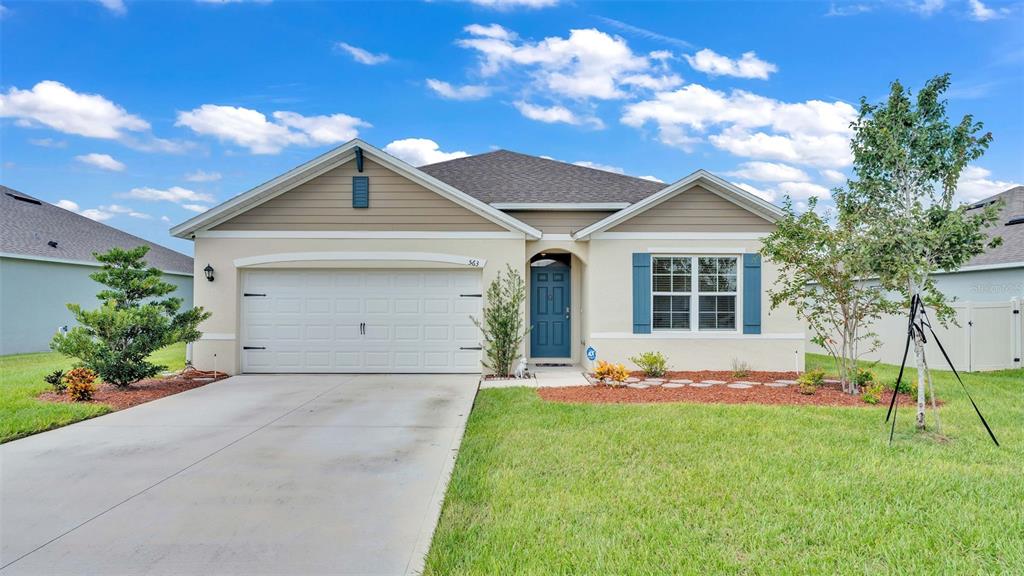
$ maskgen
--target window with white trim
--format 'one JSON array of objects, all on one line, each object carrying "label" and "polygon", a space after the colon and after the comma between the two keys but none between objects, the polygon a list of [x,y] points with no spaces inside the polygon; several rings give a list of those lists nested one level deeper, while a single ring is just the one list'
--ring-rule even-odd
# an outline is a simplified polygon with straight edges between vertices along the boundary
[{"label": "window with white trim", "polygon": [[737,326],[738,268],[738,258],[734,256],[672,256],[652,256],[652,326],[653,330],[716,331],[735,331]]}]

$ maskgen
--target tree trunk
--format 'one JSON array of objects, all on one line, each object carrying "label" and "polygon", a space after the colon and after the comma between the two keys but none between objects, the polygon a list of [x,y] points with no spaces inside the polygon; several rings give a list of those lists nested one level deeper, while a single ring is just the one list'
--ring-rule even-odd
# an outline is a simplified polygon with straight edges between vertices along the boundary
[{"label": "tree trunk", "polygon": [[[926,387],[928,372],[923,334],[916,330],[912,333],[916,358],[917,374],[917,403],[916,426],[918,430],[924,430],[926,426]],[[917,295],[919,303],[913,320],[914,324],[919,324],[923,317],[922,298],[918,285],[912,280],[910,284],[910,293],[912,297]]]}]

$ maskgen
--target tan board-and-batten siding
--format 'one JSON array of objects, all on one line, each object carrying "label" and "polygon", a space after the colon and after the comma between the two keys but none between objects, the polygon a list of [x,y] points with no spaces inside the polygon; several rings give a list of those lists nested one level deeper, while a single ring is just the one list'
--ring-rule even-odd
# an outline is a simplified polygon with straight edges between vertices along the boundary
[{"label": "tan board-and-batten siding", "polygon": [[697,186],[683,191],[677,195],[655,205],[610,229],[609,232],[677,232],[681,231],[704,232],[772,232],[776,225],[755,214],[701,187]]},{"label": "tan board-and-batten siding", "polygon": [[[215,226],[213,230],[364,231],[504,231],[501,226],[366,158],[363,173],[357,172],[355,162],[351,161]],[[352,208],[352,176],[369,176],[369,208]]]}]

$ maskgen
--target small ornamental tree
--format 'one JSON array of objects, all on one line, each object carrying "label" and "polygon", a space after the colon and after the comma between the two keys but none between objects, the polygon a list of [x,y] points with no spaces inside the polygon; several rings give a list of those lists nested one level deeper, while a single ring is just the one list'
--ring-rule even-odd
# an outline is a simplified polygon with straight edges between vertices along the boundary
[{"label": "small ornamental tree", "polygon": [[485,296],[482,319],[471,318],[480,329],[484,338],[485,366],[497,376],[507,377],[512,374],[523,341],[529,330],[525,325],[523,314],[523,307],[526,297],[525,283],[517,271],[508,266],[504,273],[500,272],[490,285]]},{"label": "small ornamental tree", "polygon": [[84,310],[81,305],[73,303],[66,304],[79,324],[67,333],[55,335],[50,347],[68,356],[79,359],[83,365],[98,374],[104,381],[123,388],[136,381],[154,376],[166,368],[147,362],[149,355],[162,347],[179,342],[192,342],[199,338],[198,324],[211,316],[200,307],[179,311],[183,299],[175,297],[162,298],[175,290],[175,285],[162,281],[162,273],[159,269],[147,266],[144,258],[150,247],[140,246],[133,249],[115,248],[104,254],[93,254],[102,265],[100,270],[89,277],[107,287],[96,295],[102,303],[97,310]]},{"label": "small ornamental tree", "polygon": [[[869,251],[872,257],[872,272],[877,275],[882,287],[901,295],[904,308],[916,295],[945,324],[954,319],[954,312],[941,291],[937,290],[932,278],[933,272],[955,270],[990,246],[999,245],[999,238],[987,243],[984,230],[996,220],[999,207],[992,205],[969,216],[965,206],[955,205],[954,197],[962,170],[984,154],[992,138],[972,116],[966,115],[956,124],[950,124],[942,96],[951,83],[947,74],[930,79],[915,97],[897,81],[892,83],[886,102],[871,104],[861,98],[859,115],[852,125],[854,136],[852,142],[855,178],[848,183],[849,193],[844,200],[849,208],[860,212],[868,229]],[[925,429],[925,386],[930,381],[923,334],[914,330],[913,339],[918,371],[917,428]],[[924,312],[919,306],[913,322],[919,323]]]},{"label": "small ornamental tree", "polygon": [[[864,227],[858,221],[856,212],[840,212],[834,226],[814,211],[818,200],[812,197],[805,212],[798,214],[794,211],[791,200],[787,197],[784,202],[785,216],[777,222],[776,230],[763,240],[761,254],[779,266],[780,273],[773,288],[768,291],[773,310],[783,304],[789,305],[808,326],[812,334],[812,341],[823,348],[835,359],[844,391],[853,394],[859,392],[855,378],[859,357],[876,349],[879,344],[878,336],[869,330],[868,324],[885,313],[896,311],[897,306],[889,302],[878,287],[862,281],[871,271],[871,261],[866,248]],[[835,190],[837,198],[842,191]]]}]

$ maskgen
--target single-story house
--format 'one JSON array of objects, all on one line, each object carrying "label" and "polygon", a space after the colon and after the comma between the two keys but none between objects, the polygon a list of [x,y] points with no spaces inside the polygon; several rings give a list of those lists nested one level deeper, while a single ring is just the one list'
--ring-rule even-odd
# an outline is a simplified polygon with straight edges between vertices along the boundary
[{"label": "single-story house", "polygon": [[[1018,186],[970,205],[968,214],[996,202],[1002,202],[999,218],[985,233],[989,238],[1002,237],[1002,244],[975,257],[958,270],[937,272],[933,276],[935,285],[950,301],[956,313],[956,323],[943,327],[934,321],[936,331],[945,349],[958,370],[973,371],[998,370],[1021,367],[1024,354],[1024,217],[1024,186]],[[880,347],[864,355],[865,360],[899,364],[905,351],[906,316],[887,316],[874,323],[871,328],[879,337]],[[934,340],[930,339],[926,351],[931,367],[945,368],[945,361]],[[824,353],[823,349],[808,341],[808,351]],[[913,364],[913,354],[909,362]]]},{"label": "single-story house", "polygon": [[192,305],[192,258],[7,187],[0,185],[0,355],[46,351],[53,336],[61,327],[74,325],[74,318],[66,307],[67,303],[79,303],[90,309],[100,305],[95,295],[103,288],[88,276],[100,267],[93,256],[93,252],[105,252],[114,247],[133,248],[142,245],[150,246],[147,263],[165,271],[165,280],[178,286],[174,295],[183,298],[187,307]]},{"label": "single-story house", "polygon": [[761,241],[782,214],[777,207],[703,170],[665,184],[502,150],[416,168],[360,140],[353,140],[175,227],[171,234],[195,241],[196,269],[211,269],[212,281],[196,275],[195,302],[213,312],[192,352],[196,366],[230,372],[480,372],[482,337],[469,317],[480,312],[486,287],[507,267],[520,273],[529,287],[525,313],[533,329],[522,351],[534,362],[593,364],[588,356],[621,362],[642,351],[661,351],[677,369],[729,369],[736,360],[757,369],[791,370],[803,368],[804,330],[791,309],[770,310],[765,289],[773,282],[778,270],[758,256]]}]

